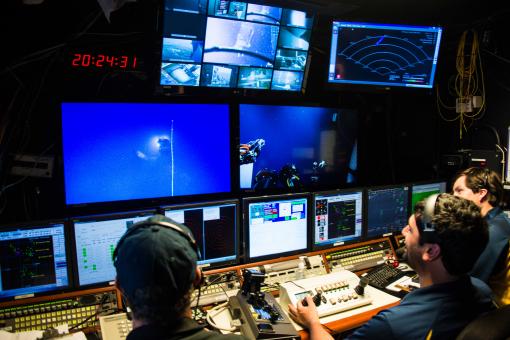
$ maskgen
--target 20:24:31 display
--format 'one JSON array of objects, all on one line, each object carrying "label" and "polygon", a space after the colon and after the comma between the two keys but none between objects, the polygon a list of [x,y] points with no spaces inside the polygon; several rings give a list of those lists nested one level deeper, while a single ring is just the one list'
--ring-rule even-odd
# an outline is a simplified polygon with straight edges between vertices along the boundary
[{"label": "20:24:31 display", "polygon": [[119,55],[119,56],[100,54],[74,53],[73,58],[71,63],[72,67],[83,68],[91,67],[100,68],[108,68],[131,69],[137,69],[137,56]]}]

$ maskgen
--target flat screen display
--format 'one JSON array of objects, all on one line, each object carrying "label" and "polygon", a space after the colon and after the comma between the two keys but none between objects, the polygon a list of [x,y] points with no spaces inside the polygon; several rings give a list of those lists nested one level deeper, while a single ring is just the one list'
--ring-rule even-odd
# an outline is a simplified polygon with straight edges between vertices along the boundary
[{"label": "flat screen display", "polygon": [[289,195],[280,197],[274,196],[267,196],[245,199],[244,203],[245,219],[245,234],[247,238],[247,254],[248,260],[260,259],[275,258],[301,251],[302,253],[308,249],[308,197],[303,195],[293,196]]},{"label": "flat screen display", "polygon": [[49,224],[33,224],[15,227],[4,227],[0,232],[0,300],[5,300],[31,297],[37,294],[62,291],[71,286],[69,271],[69,257],[66,247],[66,235],[63,221]]},{"label": "flat screen display", "polygon": [[410,207],[413,212],[416,203],[434,194],[446,193],[446,181],[441,181],[439,182],[434,182],[415,184],[411,185],[411,205]]},{"label": "flat screen display", "polygon": [[113,253],[119,240],[129,227],[138,222],[148,219],[154,212],[134,212],[129,214],[92,216],[74,219],[72,223],[74,232],[74,243],[76,259],[76,268],[79,286],[102,284],[108,285],[114,283],[116,272],[113,262]]},{"label": "flat screen display", "polygon": [[183,206],[174,206],[166,208],[165,215],[173,220],[186,226],[191,230],[199,248],[201,257],[198,261],[198,265],[204,268],[211,268],[231,264],[236,264],[238,259],[238,241],[239,237],[238,218],[238,201],[226,201],[224,202],[206,202]]},{"label": "flat screen display", "polygon": [[363,233],[363,190],[356,190],[354,191],[314,193],[314,248],[338,246],[348,242],[361,240]]},{"label": "flat screen display", "polygon": [[339,188],[356,181],[357,159],[357,115],[355,111],[325,107],[240,104],[240,189],[260,191],[272,189],[290,190],[325,188]]},{"label": "flat screen display", "polygon": [[409,188],[406,184],[401,186],[378,188],[369,188],[367,191],[367,237],[369,238],[382,236],[400,232],[408,224],[408,206]]},{"label": "flat screen display", "polygon": [[433,88],[442,32],[442,27],[432,26],[419,26],[333,21],[332,25],[331,46],[328,75],[328,82],[338,84],[351,84],[425,88]]},{"label": "flat screen display", "polygon": [[173,104],[119,103],[62,103],[62,134],[65,189],[65,198],[68,205],[141,199],[229,192],[231,188],[230,163],[231,151],[229,109],[228,104]]},{"label": "flat screen display", "polygon": [[304,74],[307,63],[313,17],[310,13],[284,8],[238,1],[218,0],[164,0],[160,84],[161,86],[193,86],[294,91],[300,91],[303,85]]}]

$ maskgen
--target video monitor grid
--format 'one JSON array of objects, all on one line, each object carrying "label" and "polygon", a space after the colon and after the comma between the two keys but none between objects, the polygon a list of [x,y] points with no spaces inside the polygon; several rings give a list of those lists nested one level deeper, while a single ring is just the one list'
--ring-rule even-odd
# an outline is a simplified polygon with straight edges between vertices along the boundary
[{"label": "video monitor grid", "polygon": [[163,21],[160,82],[161,86],[194,86],[280,90],[285,91],[298,91],[302,90],[310,43],[313,16],[305,12],[278,7],[261,5],[238,1],[210,0],[185,1],[181,0],[166,0]]}]

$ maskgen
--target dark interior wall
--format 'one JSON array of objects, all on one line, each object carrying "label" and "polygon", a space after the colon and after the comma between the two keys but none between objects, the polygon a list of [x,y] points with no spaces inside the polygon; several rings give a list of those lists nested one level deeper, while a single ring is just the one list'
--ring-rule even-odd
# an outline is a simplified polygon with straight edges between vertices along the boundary
[{"label": "dark interior wall", "polygon": [[[2,38],[6,47],[1,59],[0,88],[3,94],[0,99],[1,120],[0,141],[0,177],[2,190],[0,197],[0,222],[8,222],[61,217],[69,213],[64,207],[59,112],[58,105],[63,100],[156,100],[171,101],[173,96],[183,96],[177,93],[162,95],[154,92],[158,65],[157,26],[157,1],[142,1],[129,4],[112,14],[110,23],[106,20],[97,2],[68,2],[45,1],[41,6],[27,6],[19,2],[9,2],[7,11],[2,11]],[[435,91],[411,90],[400,89],[388,91],[337,89],[327,87],[324,82],[327,68],[328,41],[330,16],[323,13],[318,16],[312,41],[311,62],[305,95],[263,94],[276,102],[310,102],[356,109],[360,116],[360,185],[378,185],[436,178],[439,173],[440,155],[462,148],[493,148],[494,134],[485,125],[495,127],[506,147],[507,128],[510,123],[510,104],[506,101],[510,91],[510,51],[507,43],[506,10],[488,10],[478,18],[464,21],[454,14],[449,21],[430,13],[416,21],[417,24],[436,22],[444,24],[445,29],[437,78],[442,92],[451,76],[455,74],[455,55],[460,34],[467,29],[473,28],[482,34],[490,31],[482,49],[487,98],[486,114],[466,132],[463,139],[459,139],[458,122],[444,122],[437,113]],[[135,72],[102,72],[87,70],[77,70],[69,68],[72,52],[102,47],[137,54],[142,62],[141,69]],[[9,175],[13,154],[51,155],[55,157],[55,167],[52,178],[21,177]],[[371,8],[347,15],[345,19],[366,20],[377,18],[377,13]],[[208,93],[197,91],[186,91],[183,95],[200,96],[206,101]],[[224,96],[225,101],[245,99],[242,94]],[[393,17],[394,22],[401,22],[403,18]],[[386,22],[392,22],[387,13]]]}]

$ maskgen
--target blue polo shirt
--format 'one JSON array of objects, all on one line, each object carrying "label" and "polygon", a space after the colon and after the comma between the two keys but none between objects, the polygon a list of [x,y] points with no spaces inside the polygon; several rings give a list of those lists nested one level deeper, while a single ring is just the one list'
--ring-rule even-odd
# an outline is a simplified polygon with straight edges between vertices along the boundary
[{"label": "blue polo shirt", "polygon": [[500,207],[495,207],[489,211],[485,217],[487,221],[489,229],[489,240],[486,247],[474,265],[470,275],[479,279],[487,283],[490,277],[494,272],[496,265],[501,258],[502,257],[506,258],[507,253],[505,251],[507,249],[510,236],[510,221]]},{"label": "blue polo shirt", "polygon": [[348,339],[425,339],[431,330],[433,339],[453,339],[470,321],[493,308],[490,289],[481,280],[473,279],[473,284],[467,275],[455,281],[434,285],[418,289],[406,295],[398,306],[382,311],[353,333]]}]

